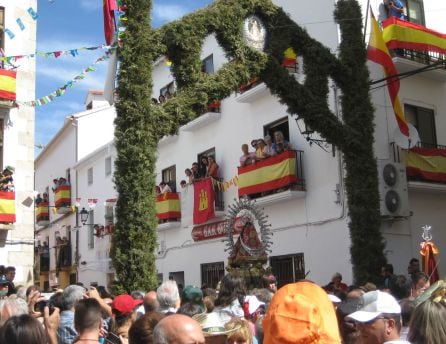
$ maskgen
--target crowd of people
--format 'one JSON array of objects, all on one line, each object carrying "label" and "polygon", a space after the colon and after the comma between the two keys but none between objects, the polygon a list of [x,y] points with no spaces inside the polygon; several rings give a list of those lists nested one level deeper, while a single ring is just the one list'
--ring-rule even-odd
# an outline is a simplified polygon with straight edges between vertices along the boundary
[{"label": "crowd of people", "polygon": [[[259,279],[257,287],[247,290],[244,278],[234,274],[225,275],[214,290],[205,285],[200,288],[190,285],[183,288],[172,279],[163,282],[157,289],[146,292],[140,291],[113,296],[102,286],[86,288],[80,285],[71,285],[62,290],[58,290],[46,301],[35,287],[14,287],[11,277],[0,277],[0,343],[63,344],[90,342],[102,343],[159,344],[212,344],[261,343],[270,344],[313,343],[326,344],[339,343],[372,344],[397,343],[430,344],[444,343],[446,339],[446,282],[441,280],[426,290],[427,285],[416,295],[407,290],[406,295],[398,294],[398,276],[394,276],[391,265],[385,265],[382,274],[382,284],[379,289],[372,283],[367,283],[363,286],[348,286],[342,282],[342,276],[337,272],[329,284],[323,288],[308,280],[287,284],[277,290],[277,281],[274,275],[266,274]],[[415,259],[408,268],[416,291],[418,272]]]},{"label": "crowd of people", "polygon": [[4,170],[0,174],[0,191],[13,192],[15,191],[14,186],[13,175],[15,171],[15,168],[11,166],[6,166]]},{"label": "crowd of people", "polygon": [[204,178],[211,177],[217,179],[219,178],[219,165],[217,164],[213,155],[202,155],[199,162],[193,162],[190,168],[186,168],[185,171],[186,180],[181,180],[180,185],[183,189],[188,185],[194,184],[194,181]]},{"label": "crowd of people", "polygon": [[269,157],[274,156],[288,150],[292,149],[290,144],[284,137],[283,133],[280,131],[274,131],[274,141],[270,135],[267,135],[263,138],[251,140],[251,146],[255,151],[249,151],[249,145],[245,143],[241,147],[243,154],[240,158],[239,161],[241,167],[247,166],[268,158]]}]

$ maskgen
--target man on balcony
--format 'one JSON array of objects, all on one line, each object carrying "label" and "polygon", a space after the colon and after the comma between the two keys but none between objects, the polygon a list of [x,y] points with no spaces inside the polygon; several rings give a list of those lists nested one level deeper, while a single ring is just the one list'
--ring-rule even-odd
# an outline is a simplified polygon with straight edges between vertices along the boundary
[{"label": "man on balcony", "polygon": [[389,8],[390,16],[393,16],[399,19],[406,20],[405,11],[403,3],[402,4],[401,0],[390,0],[389,3]]}]

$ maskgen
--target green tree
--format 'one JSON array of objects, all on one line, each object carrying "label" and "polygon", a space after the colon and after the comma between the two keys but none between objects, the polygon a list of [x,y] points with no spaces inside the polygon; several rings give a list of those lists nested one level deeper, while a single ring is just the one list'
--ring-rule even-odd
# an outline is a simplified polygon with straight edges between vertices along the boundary
[{"label": "green tree", "polygon": [[117,221],[112,239],[111,253],[113,265],[117,274],[116,292],[121,293],[139,289],[148,290],[157,286],[155,262],[156,230],[157,225],[154,200],[155,178],[154,171],[156,160],[157,138],[156,133],[156,110],[151,102],[152,92],[152,63],[158,56],[160,48],[159,32],[150,27],[150,13],[153,1],[143,0],[126,0],[127,14],[126,30],[122,38],[123,46],[119,49],[120,67],[118,79],[118,100],[116,104],[117,116],[115,123],[115,141],[117,153],[114,176],[118,197],[116,208]]}]

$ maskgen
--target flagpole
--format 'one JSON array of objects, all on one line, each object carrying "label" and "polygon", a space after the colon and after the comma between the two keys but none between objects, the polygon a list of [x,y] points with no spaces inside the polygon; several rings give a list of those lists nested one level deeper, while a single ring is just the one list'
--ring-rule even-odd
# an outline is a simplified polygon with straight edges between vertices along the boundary
[{"label": "flagpole", "polygon": [[363,35],[364,39],[364,43],[366,39],[366,32],[367,28],[368,20],[370,5],[370,0],[368,0],[367,3],[366,12],[364,28],[364,33]]}]

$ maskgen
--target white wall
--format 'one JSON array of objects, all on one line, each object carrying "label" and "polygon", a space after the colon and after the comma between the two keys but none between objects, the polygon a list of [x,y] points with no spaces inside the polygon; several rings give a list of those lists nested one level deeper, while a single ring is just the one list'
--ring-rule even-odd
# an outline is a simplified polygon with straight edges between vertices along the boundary
[{"label": "white wall", "polygon": [[[34,129],[34,108],[23,106],[19,108],[1,109],[1,113],[5,123],[4,129],[3,162],[3,167],[9,165],[15,167],[14,180],[16,196],[16,220],[13,231],[1,232],[1,241],[4,245],[4,234],[8,243],[5,247],[0,247],[0,261],[6,266],[11,265],[16,267],[15,283],[28,285],[33,283],[33,260],[34,242],[33,223],[34,219],[33,192]],[[5,27],[14,31],[15,37],[11,40],[5,32],[5,52],[7,56],[33,53],[36,48],[36,22],[26,13],[29,7],[36,9],[37,0],[20,0],[14,1],[0,0],[0,6],[5,7]],[[22,59],[15,62],[17,74],[17,100],[27,101],[35,99],[35,59]],[[20,17],[26,29],[22,31],[18,28],[16,21]]]}]

